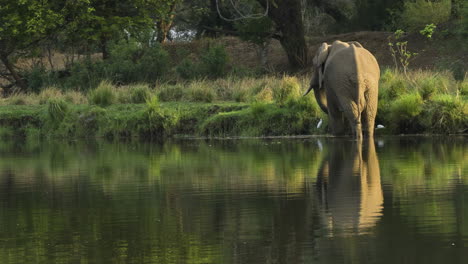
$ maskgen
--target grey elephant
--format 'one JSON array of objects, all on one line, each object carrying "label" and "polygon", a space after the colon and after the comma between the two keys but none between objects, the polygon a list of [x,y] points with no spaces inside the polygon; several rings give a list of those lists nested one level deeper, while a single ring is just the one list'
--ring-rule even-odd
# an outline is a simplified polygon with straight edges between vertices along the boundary
[{"label": "grey elephant", "polygon": [[[361,139],[364,135],[368,137],[373,137],[375,117],[377,113],[378,95],[378,86],[380,75],[380,70],[376,58],[358,42],[349,42],[335,41],[331,46],[326,43],[322,43],[313,60],[314,73],[308,91],[303,95],[306,95],[313,89],[318,103],[321,109],[328,114],[329,124],[332,134],[337,135],[342,135],[352,133],[356,139]],[[351,127],[351,131],[347,131],[346,126],[345,119],[347,119]]]}]

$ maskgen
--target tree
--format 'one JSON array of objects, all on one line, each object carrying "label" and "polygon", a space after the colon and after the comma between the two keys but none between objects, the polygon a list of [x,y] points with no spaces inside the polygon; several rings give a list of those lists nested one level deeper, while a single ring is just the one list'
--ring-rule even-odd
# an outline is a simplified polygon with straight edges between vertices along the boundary
[{"label": "tree", "polygon": [[264,8],[268,8],[268,17],[275,23],[278,34],[274,35],[280,42],[287,55],[289,64],[293,70],[298,70],[308,66],[307,49],[304,33],[304,29],[301,12],[301,0],[257,0]]},{"label": "tree", "polygon": [[0,59],[5,67],[21,89],[26,89],[27,85],[16,69],[14,63],[15,59],[13,56],[28,51],[26,50],[44,39],[53,32],[63,27],[64,25],[73,20],[77,13],[82,14],[91,11],[88,6],[89,0],[83,0],[68,1],[50,0],[39,1],[33,0],[22,0],[16,1],[4,0],[0,0]]}]

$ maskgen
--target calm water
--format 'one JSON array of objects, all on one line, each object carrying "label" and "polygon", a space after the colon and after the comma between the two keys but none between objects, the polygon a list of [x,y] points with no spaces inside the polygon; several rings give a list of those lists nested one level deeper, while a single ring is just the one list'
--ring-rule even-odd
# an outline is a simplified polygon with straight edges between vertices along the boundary
[{"label": "calm water", "polygon": [[441,138],[409,137],[376,138],[375,144],[357,145],[351,141],[326,138],[251,140],[189,140],[160,143],[54,142],[2,142],[0,148],[0,263],[270,263],[468,263],[468,139],[463,137]]}]

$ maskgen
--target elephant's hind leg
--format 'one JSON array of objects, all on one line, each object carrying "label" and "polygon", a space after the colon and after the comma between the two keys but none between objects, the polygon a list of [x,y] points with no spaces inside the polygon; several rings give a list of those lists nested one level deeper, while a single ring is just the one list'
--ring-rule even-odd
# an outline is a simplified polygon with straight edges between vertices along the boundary
[{"label": "elephant's hind leg", "polygon": [[350,124],[354,137],[359,140],[362,139],[362,131],[361,116],[361,112],[358,108],[357,104],[354,102],[350,101],[342,100],[343,113],[344,113]]},{"label": "elephant's hind leg", "polygon": [[367,104],[362,114],[362,118],[363,128],[364,132],[367,137],[372,138],[374,134],[375,122],[376,114],[377,112],[378,96],[375,91],[371,90],[365,94]]}]

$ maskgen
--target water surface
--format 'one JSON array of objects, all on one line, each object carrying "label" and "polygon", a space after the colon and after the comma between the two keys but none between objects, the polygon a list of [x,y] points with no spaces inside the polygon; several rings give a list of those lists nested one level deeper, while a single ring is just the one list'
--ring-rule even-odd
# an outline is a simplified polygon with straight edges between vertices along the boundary
[{"label": "water surface", "polygon": [[466,263],[468,259],[468,140],[463,137],[388,137],[359,145],[350,140],[323,138],[250,140],[183,140],[160,143],[139,142],[109,143],[104,141],[80,142],[2,142],[0,146],[0,263],[263,263]]}]

